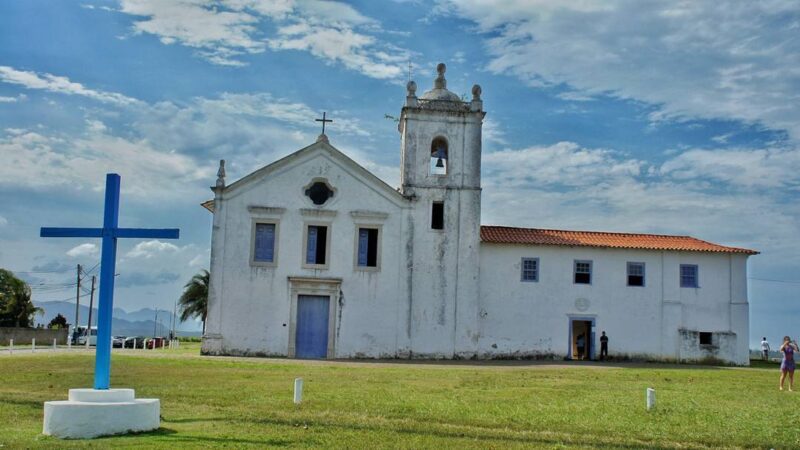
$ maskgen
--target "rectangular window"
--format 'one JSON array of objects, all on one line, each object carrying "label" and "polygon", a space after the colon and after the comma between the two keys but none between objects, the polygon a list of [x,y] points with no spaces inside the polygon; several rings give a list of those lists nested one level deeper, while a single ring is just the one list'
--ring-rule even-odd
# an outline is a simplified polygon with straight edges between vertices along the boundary
[{"label": "rectangular window", "polygon": [[712,333],[710,332],[699,332],[699,344],[702,345],[712,345]]},{"label": "rectangular window", "polygon": [[432,203],[431,220],[431,228],[437,230],[444,230],[444,202],[439,201],[435,201]]},{"label": "rectangular window", "polygon": [[680,264],[680,286],[688,288],[699,288],[698,279],[698,266],[696,265]]},{"label": "rectangular window", "polygon": [[592,261],[577,261],[577,259],[574,263],[574,284],[591,284],[592,268]]},{"label": "rectangular window", "polygon": [[306,264],[313,265],[325,265],[327,260],[326,258],[327,242],[327,232],[328,226],[309,225],[307,230],[306,249]]},{"label": "rectangular window", "polygon": [[534,282],[538,282],[539,258],[522,258],[521,267],[521,281]]},{"label": "rectangular window", "polygon": [[360,267],[378,267],[378,245],[379,230],[375,228],[359,228],[358,233],[357,266]]},{"label": "rectangular window", "polygon": [[627,280],[628,286],[644,286],[645,280],[645,264],[638,262],[627,262]]},{"label": "rectangular window", "polygon": [[255,231],[253,255],[253,262],[265,262],[270,263],[274,262],[275,236],[276,225],[273,223],[255,223]]}]

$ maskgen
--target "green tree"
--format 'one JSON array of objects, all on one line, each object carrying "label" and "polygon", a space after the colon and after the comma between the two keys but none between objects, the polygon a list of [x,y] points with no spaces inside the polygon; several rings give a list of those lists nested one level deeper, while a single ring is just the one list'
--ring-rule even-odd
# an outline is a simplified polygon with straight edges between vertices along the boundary
[{"label": "green tree", "polygon": [[68,328],[67,320],[64,316],[59,313],[58,315],[51,320],[47,327],[50,329],[57,329]]},{"label": "green tree", "polygon": [[32,317],[36,314],[45,314],[42,308],[35,307],[31,299],[31,290],[26,282],[16,277],[11,271],[4,269],[0,269],[0,327],[32,327],[34,322]]},{"label": "green tree", "polygon": [[205,331],[205,326],[207,314],[208,296],[208,288],[210,275],[207,270],[202,270],[201,272],[193,276],[191,280],[185,285],[184,291],[179,300],[180,312],[180,318],[182,322],[192,318],[201,318],[203,325],[203,334]]}]

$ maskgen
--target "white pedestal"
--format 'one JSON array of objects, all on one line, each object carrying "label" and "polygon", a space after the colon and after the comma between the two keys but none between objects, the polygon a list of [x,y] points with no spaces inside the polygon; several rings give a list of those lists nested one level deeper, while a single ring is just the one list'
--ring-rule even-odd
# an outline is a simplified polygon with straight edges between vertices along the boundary
[{"label": "white pedestal", "polygon": [[92,438],[101,436],[154,430],[160,427],[160,399],[135,399],[134,389],[110,389],[106,390],[84,389],[70,389],[68,401],[50,401],[44,403],[44,415],[43,434],[63,438]]}]

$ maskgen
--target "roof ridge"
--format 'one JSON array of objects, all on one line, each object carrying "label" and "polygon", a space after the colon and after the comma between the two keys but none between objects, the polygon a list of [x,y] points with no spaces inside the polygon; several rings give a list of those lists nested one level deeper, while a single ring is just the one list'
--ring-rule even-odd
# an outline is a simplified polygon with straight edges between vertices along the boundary
[{"label": "roof ridge", "polygon": [[[481,227],[503,228],[510,229],[524,230],[547,231],[579,233],[609,234],[614,235],[625,235],[644,236],[667,237],[675,237],[695,239],[696,240],[701,241],[703,240],[687,235],[658,234],[652,233],[644,233],[622,232],[601,231],[579,230],[556,229],[546,228],[516,227],[501,225],[481,225]],[[704,241],[703,242],[709,243],[710,242]],[[712,245],[718,245],[717,243]]]}]

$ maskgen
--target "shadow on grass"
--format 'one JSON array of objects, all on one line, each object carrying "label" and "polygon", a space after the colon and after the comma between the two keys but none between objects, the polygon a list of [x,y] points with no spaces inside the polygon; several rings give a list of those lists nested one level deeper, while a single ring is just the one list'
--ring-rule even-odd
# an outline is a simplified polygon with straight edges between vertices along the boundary
[{"label": "shadow on grass", "polygon": [[27,400],[11,398],[4,397],[0,397],[0,403],[16,405],[32,409],[43,410],[44,405],[44,401],[34,400]]},{"label": "shadow on grass", "polygon": [[[172,428],[161,427],[156,430],[144,432],[131,433],[123,435],[103,437],[103,440],[109,441],[120,441],[144,437],[166,438],[165,441],[179,443],[196,443],[245,444],[263,446],[284,446],[295,445],[301,442],[282,438],[254,439],[250,439],[226,437],[199,436],[186,433],[180,433]],[[215,421],[225,421],[229,419],[221,418],[210,418],[208,419],[185,419],[170,421],[173,422],[192,422]]]},{"label": "shadow on grass", "polygon": [[[468,359],[460,360],[390,359],[336,359],[334,360],[314,360],[315,363],[330,364],[352,364],[370,366],[391,365],[455,367],[525,368],[529,367],[554,368],[575,368],[579,367],[603,369],[613,368],[628,369],[675,369],[698,370],[716,370],[735,366],[707,364],[681,364],[673,362],[643,361],[628,361],[616,360],[604,361],[554,360],[530,360],[526,359],[516,360],[508,359],[486,360],[472,360]],[[294,362],[303,360],[288,360]]]},{"label": "shadow on grass", "polygon": [[[336,423],[324,421],[307,422],[295,419],[268,418],[252,419],[217,417],[207,418],[187,418],[170,420],[164,419],[166,423],[237,422],[245,422],[257,425],[271,425],[279,427],[298,427],[301,423],[313,427],[368,432],[390,432],[444,439],[469,439],[483,441],[499,441],[518,444],[557,446],[589,446],[593,448],[626,448],[633,449],[646,448],[658,450],[671,448],[675,445],[662,446],[648,441],[637,441],[633,443],[609,443],[599,442],[585,436],[566,434],[555,436],[542,436],[549,433],[536,430],[510,430],[510,432],[520,434],[526,433],[531,435],[523,436],[509,436],[507,428],[493,428],[470,426],[470,430],[448,430],[441,427],[465,427],[448,423],[424,424],[409,426],[388,424],[384,425],[360,423]],[[265,440],[200,436],[177,433],[173,430],[161,428],[155,432],[137,434],[139,435],[167,436],[169,441],[186,442],[207,442],[280,446],[311,444],[303,440],[277,439],[263,439]]]}]

